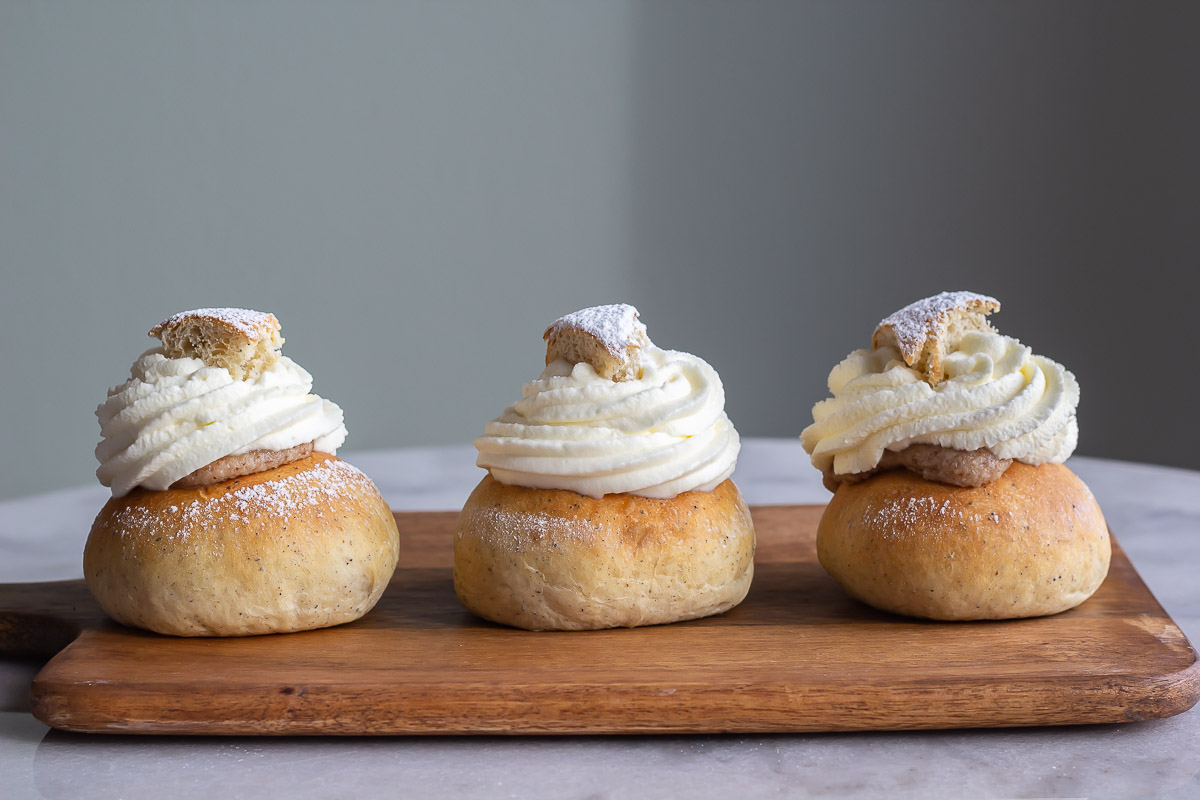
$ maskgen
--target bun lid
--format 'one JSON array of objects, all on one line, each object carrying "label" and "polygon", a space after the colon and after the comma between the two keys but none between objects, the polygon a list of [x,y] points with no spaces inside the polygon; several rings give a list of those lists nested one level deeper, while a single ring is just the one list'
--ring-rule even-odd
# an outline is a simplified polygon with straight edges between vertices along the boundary
[{"label": "bun lid", "polygon": [[193,357],[210,366],[227,368],[235,381],[255,378],[277,361],[284,339],[279,335],[280,325],[274,314],[239,308],[205,308],[181,312],[168,317],[149,331],[148,335],[161,340],[164,354],[169,358]]},{"label": "bun lid", "polygon": [[879,323],[872,337],[872,348],[891,346],[899,351],[906,364],[918,370],[929,385],[934,386],[941,382],[944,376],[943,361],[947,353],[953,351],[966,332],[973,331],[996,332],[988,321],[987,316],[1000,310],[1000,303],[996,298],[967,291],[943,292],[920,300],[891,314]]},{"label": "bun lid", "polygon": [[572,364],[587,362],[602,377],[618,382],[637,379],[641,372],[640,349],[651,346],[644,324],[638,319],[640,313],[630,304],[612,304],[586,308],[559,318],[546,329],[542,338],[547,342],[546,365],[562,359]]}]

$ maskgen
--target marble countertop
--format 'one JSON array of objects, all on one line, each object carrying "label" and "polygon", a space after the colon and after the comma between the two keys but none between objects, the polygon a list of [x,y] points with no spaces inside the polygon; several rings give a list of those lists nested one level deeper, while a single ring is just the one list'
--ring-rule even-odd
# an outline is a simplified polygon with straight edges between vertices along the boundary
[{"label": "marble countertop", "polygon": [[[1161,721],[1108,726],[969,731],[802,735],[613,737],[228,738],[89,736],[50,731],[27,712],[26,687],[37,666],[0,660],[0,798],[190,797],[446,797],[483,798],[731,797],[735,796],[939,798],[1200,798],[1200,709]],[[1091,486],[1120,542],[1156,596],[1194,642],[1200,642],[1200,472],[1077,457],[1069,465]],[[80,555],[90,522],[108,492],[95,486],[0,502],[0,581],[34,581],[81,577]],[[480,477],[470,445],[343,454],[372,477],[396,510],[457,509]],[[746,439],[735,479],[751,504],[824,502],[828,496],[795,440]]]}]

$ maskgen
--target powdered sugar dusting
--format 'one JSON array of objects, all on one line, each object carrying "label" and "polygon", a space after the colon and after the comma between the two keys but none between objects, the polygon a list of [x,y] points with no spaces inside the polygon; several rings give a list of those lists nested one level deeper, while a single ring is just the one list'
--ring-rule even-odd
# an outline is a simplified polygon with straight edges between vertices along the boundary
[{"label": "powdered sugar dusting", "polygon": [[907,348],[912,347],[919,351],[926,339],[935,329],[938,324],[944,321],[951,312],[979,304],[989,305],[999,310],[999,301],[991,297],[967,291],[941,292],[941,293],[917,301],[897,311],[880,321],[876,328],[891,327],[900,343]]},{"label": "powdered sugar dusting", "polygon": [[182,505],[172,505],[158,512],[144,506],[128,506],[115,513],[110,521],[123,533],[130,531],[171,540],[185,540],[194,532],[216,527],[218,519],[222,527],[229,523],[248,524],[264,516],[284,520],[307,508],[326,505],[332,500],[375,491],[372,483],[362,472],[345,462],[330,458],[309,469],[273,480],[237,488],[218,497]]},{"label": "powdered sugar dusting", "polygon": [[[637,515],[614,524],[612,519],[595,518],[585,515],[568,517],[544,512],[506,509],[503,505],[479,506],[468,504],[468,516],[465,524],[460,524],[459,537],[467,530],[487,545],[503,551],[518,552],[532,546],[542,553],[569,552],[573,545],[593,546],[599,543],[619,541],[622,532],[636,526]],[[734,508],[724,513],[694,514],[685,522],[689,533],[688,546],[694,552],[712,553],[746,541],[742,533],[750,526],[740,509]],[[664,546],[664,540],[653,535],[630,545],[655,551]]]},{"label": "powdered sugar dusting", "polygon": [[[881,531],[885,537],[897,537],[909,532],[925,529],[930,518],[937,517],[956,520],[974,526],[984,523],[1000,524],[1000,515],[994,511],[981,513],[965,512],[960,508],[954,508],[948,499],[940,502],[931,497],[917,497],[895,498],[885,503],[876,510],[865,521],[871,528]],[[1011,517],[1012,512],[1006,512],[1006,516]]]},{"label": "powdered sugar dusting", "polygon": [[929,497],[909,497],[891,500],[876,510],[870,524],[877,529],[892,533],[896,533],[913,528],[923,520],[935,515],[942,516],[955,513],[951,510],[949,500],[940,503]]},{"label": "powdered sugar dusting", "polygon": [[201,308],[177,313],[165,319],[151,330],[150,335],[157,336],[164,329],[190,318],[205,318],[216,319],[235,328],[248,337],[255,337],[265,330],[274,330],[278,325],[273,314],[242,308]]},{"label": "powdered sugar dusting", "polygon": [[501,539],[507,540],[503,545],[508,549],[519,549],[522,542],[532,534],[534,538],[550,538],[552,548],[559,542],[581,541],[602,527],[593,521],[581,518],[565,518],[542,513],[514,512],[494,506],[474,509],[470,530],[488,532],[483,538],[494,546],[502,545]]},{"label": "powdered sugar dusting", "polygon": [[638,320],[639,313],[636,308],[628,304],[612,304],[586,308],[559,318],[547,328],[543,338],[549,339],[565,330],[579,330],[590,334],[596,338],[609,353],[615,356],[623,353],[626,348],[644,338],[646,334],[646,326]]}]

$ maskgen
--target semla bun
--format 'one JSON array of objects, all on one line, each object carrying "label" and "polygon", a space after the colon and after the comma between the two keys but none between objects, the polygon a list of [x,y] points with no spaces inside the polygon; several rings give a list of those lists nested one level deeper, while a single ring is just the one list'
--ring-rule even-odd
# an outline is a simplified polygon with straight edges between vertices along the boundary
[{"label": "semla bun", "polygon": [[177,636],[237,636],[300,631],[349,622],[367,613],[381,596],[395,568],[399,550],[398,531],[389,508],[367,476],[345,462],[322,452],[282,466],[203,487],[151,491],[139,488],[122,497],[110,499],[96,518],[84,551],[84,570],[87,584],[105,611],[119,623]]},{"label": "semla bun", "polygon": [[501,484],[488,475],[477,485],[460,514],[454,540],[454,586],[464,607],[488,620],[530,630],[581,630],[662,624],[727,612],[745,597],[752,579],[755,538],[749,510],[734,483],[728,479],[711,492],[686,492],[669,499],[653,499],[630,494],[612,494],[596,499],[565,490],[528,488]]},{"label": "semla bun", "polygon": [[1063,465],[1032,466],[1015,461],[999,479],[981,487],[959,487],[928,481],[905,469],[882,472],[860,483],[839,485],[818,527],[817,550],[820,563],[852,596],[876,608],[899,614],[942,620],[1002,619],[1051,615],[1075,607],[1093,594],[1107,575],[1111,554],[1109,533],[1101,510],[1085,484]]}]

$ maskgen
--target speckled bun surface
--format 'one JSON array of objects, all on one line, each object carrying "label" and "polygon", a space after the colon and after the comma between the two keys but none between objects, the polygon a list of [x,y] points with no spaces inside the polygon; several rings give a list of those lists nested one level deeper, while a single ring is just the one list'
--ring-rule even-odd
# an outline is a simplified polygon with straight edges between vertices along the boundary
[{"label": "speckled bun surface", "polygon": [[530,630],[580,630],[649,625],[687,620],[725,612],[743,600],[753,577],[754,533],[750,513],[735,484],[727,479],[710,492],[692,491],[665,500],[618,493],[595,499],[566,490],[529,488],[500,484],[488,474],[474,490],[459,516],[454,541],[454,586],[461,602],[472,612],[488,620]]},{"label": "speckled bun surface", "polygon": [[884,611],[939,620],[1001,619],[1050,615],[1075,607],[1092,595],[1107,575],[1111,553],[1109,533],[1101,510],[1087,486],[1065,466],[1049,464],[1034,467],[1017,461],[996,481],[973,489],[927,481],[905,469],[883,472],[860,483],[839,485],[818,526],[817,549],[820,562],[851,596]]},{"label": "speckled bun surface", "polygon": [[399,546],[397,527],[389,508],[367,476],[348,464],[323,452],[270,470],[204,487],[158,491],[135,489],[125,496],[110,499],[97,516],[85,547],[84,570],[88,586],[106,612],[122,624],[180,636],[237,636],[307,630],[349,622],[367,613],[381,596],[396,566]]}]

